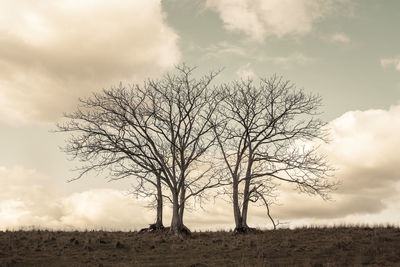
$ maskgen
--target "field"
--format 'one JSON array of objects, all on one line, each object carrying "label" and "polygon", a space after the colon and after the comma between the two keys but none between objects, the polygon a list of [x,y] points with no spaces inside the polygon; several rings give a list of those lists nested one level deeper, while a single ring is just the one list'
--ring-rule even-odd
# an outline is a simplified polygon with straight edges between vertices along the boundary
[{"label": "field", "polygon": [[24,266],[28,265],[41,266],[359,266],[363,265],[374,266],[400,266],[400,229],[395,227],[335,227],[331,228],[302,228],[293,230],[285,229],[264,231],[245,235],[234,235],[230,232],[194,232],[191,236],[183,238],[172,236],[167,233],[110,232],[102,231],[72,232],[35,230],[29,231],[12,231],[0,232],[0,266]]}]

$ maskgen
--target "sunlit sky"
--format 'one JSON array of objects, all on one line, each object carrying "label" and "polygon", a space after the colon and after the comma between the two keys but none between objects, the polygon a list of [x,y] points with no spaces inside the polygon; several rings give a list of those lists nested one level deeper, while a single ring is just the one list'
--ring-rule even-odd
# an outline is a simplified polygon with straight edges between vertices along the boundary
[{"label": "sunlit sky", "polygon": [[[51,132],[64,113],[75,109],[78,98],[87,96],[92,92],[123,83],[139,83],[149,77],[159,77],[181,62],[198,66],[198,76],[207,71],[224,68],[216,82],[225,82],[237,79],[267,77],[274,74],[281,75],[307,91],[320,94],[323,99],[322,118],[329,123],[332,142],[320,148],[337,169],[336,176],[342,183],[329,202],[325,202],[318,198],[296,193],[289,187],[283,191],[270,212],[288,227],[305,224],[376,223],[390,223],[399,224],[400,220],[400,137],[400,37],[398,30],[400,23],[400,1],[346,0],[118,0],[57,0],[21,1],[0,0],[0,230],[32,226],[64,229],[68,228],[139,229],[154,221],[154,212],[147,209],[145,200],[137,200],[127,194],[131,183],[128,179],[107,183],[107,177],[93,175],[71,183],[65,182],[75,175],[69,170],[77,164],[68,160],[58,147],[64,145],[65,136]],[[211,200],[206,208],[186,213],[185,222],[191,229],[228,229],[234,226],[231,206],[222,200]],[[263,207],[251,206],[248,224],[259,227],[271,227]],[[166,206],[164,224],[169,225],[170,214]]]}]

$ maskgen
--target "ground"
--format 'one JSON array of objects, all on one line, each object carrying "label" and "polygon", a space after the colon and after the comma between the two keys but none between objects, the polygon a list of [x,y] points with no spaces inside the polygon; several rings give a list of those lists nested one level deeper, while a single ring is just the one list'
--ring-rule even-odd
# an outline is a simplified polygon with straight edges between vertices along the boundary
[{"label": "ground", "polygon": [[28,265],[41,266],[359,266],[363,265],[376,266],[400,266],[400,229],[393,227],[337,227],[333,228],[304,228],[292,230],[287,229],[262,231],[243,235],[234,235],[230,232],[194,232],[188,237],[177,237],[164,232],[148,232],[144,233],[132,232],[109,232],[103,231],[71,232],[35,230],[31,231],[12,231],[0,232],[0,266],[24,266]]}]

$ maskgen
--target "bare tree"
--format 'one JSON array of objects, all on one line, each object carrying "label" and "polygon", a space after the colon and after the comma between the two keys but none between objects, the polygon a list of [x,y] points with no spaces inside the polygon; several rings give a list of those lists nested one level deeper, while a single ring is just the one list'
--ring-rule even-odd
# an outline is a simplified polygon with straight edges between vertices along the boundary
[{"label": "bare tree", "polygon": [[306,94],[301,90],[297,90],[290,82],[276,76],[269,79],[263,79],[258,86],[254,85],[252,80],[235,82],[221,86],[221,102],[218,108],[219,119],[224,122],[214,129],[225,166],[226,174],[230,177],[232,184],[229,192],[232,198],[235,223],[235,232],[246,232],[250,230],[247,224],[247,218],[249,203],[263,200],[269,212],[267,197],[275,194],[278,183],[285,182],[291,183],[301,192],[312,194],[317,194],[326,199],[330,191],[335,188],[335,183],[327,179],[331,170],[325,158],[317,153],[317,146],[310,146],[310,141],[317,139],[325,141],[326,137],[322,121],[316,117],[322,100],[318,95]]},{"label": "bare tree", "polygon": [[219,72],[213,72],[197,80],[192,77],[193,69],[184,65],[178,67],[179,75],[168,76],[157,82],[151,81],[146,92],[149,101],[145,106],[146,112],[152,113],[153,121],[140,125],[140,129],[147,138],[153,148],[153,155],[158,161],[162,171],[164,180],[170,190],[172,209],[171,231],[176,234],[187,230],[183,223],[184,209],[188,199],[197,196],[203,196],[207,190],[218,186],[222,183],[214,173],[213,162],[207,159],[206,154],[215,144],[215,137],[212,133],[215,125],[211,123],[214,119],[216,109],[218,105],[217,90],[210,90],[210,84]]},{"label": "bare tree", "polygon": [[[95,94],[90,98],[82,100],[80,108],[75,112],[66,116],[69,121],[63,124],[58,125],[60,131],[73,133],[65,149],[67,153],[87,164],[79,169],[80,173],[78,179],[88,172],[109,169],[113,180],[133,176],[138,179],[138,189],[142,194],[147,192],[146,187],[149,183],[157,189],[158,211],[162,212],[162,197],[168,199],[172,205],[172,211],[171,232],[177,234],[188,231],[183,222],[185,205],[190,198],[205,196],[207,189],[219,186],[222,182],[213,173],[214,169],[206,154],[215,144],[216,139],[213,134],[213,128],[217,126],[212,123],[218,103],[217,90],[211,90],[210,85],[218,72],[213,72],[198,79],[192,78],[194,69],[183,65],[177,67],[177,74],[164,76],[161,80],[149,80],[142,86],[137,85],[127,88],[122,86],[109,90],[105,90],[100,94]],[[169,194],[161,194],[161,188],[162,183],[169,189]],[[150,196],[155,194],[149,189]]]},{"label": "bare tree", "polygon": [[[67,154],[71,155],[73,160],[77,159],[85,164],[75,169],[80,173],[71,181],[79,179],[89,172],[101,172],[108,169],[110,180],[116,180],[132,176],[138,178],[135,192],[137,196],[150,196],[155,195],[157,199],[157,212],[155,224],[157,228],[163,228],[162,213],[163,205],[160,172],[157,161],[150,157],[151,152],[147,145],[147,140],[135,131],[132,117],[128,112],[134,112],[143,119],[149,119],[149,115],[140,110],[142,98],[134,86],[129,90],[120,84],[120,87],[109,90],[105,90],[100,94],[95,94],[91,97],[86,99],[80,99],[80,105],[75,112],[65,115],[67,121],[57,125],[60,132],[70,132],[71,136],[66,140],[67,144],[63,149]],[[150,189],[149,185],[156,189],[156,194]]]}]

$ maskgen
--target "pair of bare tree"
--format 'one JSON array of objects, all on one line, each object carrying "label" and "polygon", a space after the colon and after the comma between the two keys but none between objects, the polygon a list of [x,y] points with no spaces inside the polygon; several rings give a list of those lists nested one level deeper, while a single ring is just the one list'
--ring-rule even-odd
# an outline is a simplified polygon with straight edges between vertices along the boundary
[{"label": "pair of bare tree", "polygon": [[315,147],[305,147],[306,142],[315,139],[324,139],[323,122],[315,118],[321,102],[320,97],[297,90],[288,82],[276,77],[262,80],[257,87],[251,80],[234,82],[217,87],[211,84],[219,72],[212,72],[198,79],[193,78],[194,69],[181,64],[175,74],[169,74],[158,80],[148,80],[142,85],[114,88],[81,100],[78,108],[75,112],[66,115],[66,121],[58,125],[59,131],[71,133],[64,151],[85,164],[79,168],[79,175],[74,179],[79,179],[88,172],[109,170],[112,180],[134,177],[135,183],[132,192],[139,196],[154,196],[157,212],[157,219],[154,228],[163,228],[162,215],[164,199],[172,205],[172,217],[170,231],[175,234],[189,231],[183,222],[185,207],[191,201],[206,197],[211,188],[223,189],[232,199],[236,231],[245,233],[250,229],[247,224],[249,202],[263,201],[268,209],[268,197],[273,196],[278,181],[296,184],[298,190],[311,194],[318,194],[325,198],[334,185],[326,178],[330,169],[324,158],[317,155]]}]

